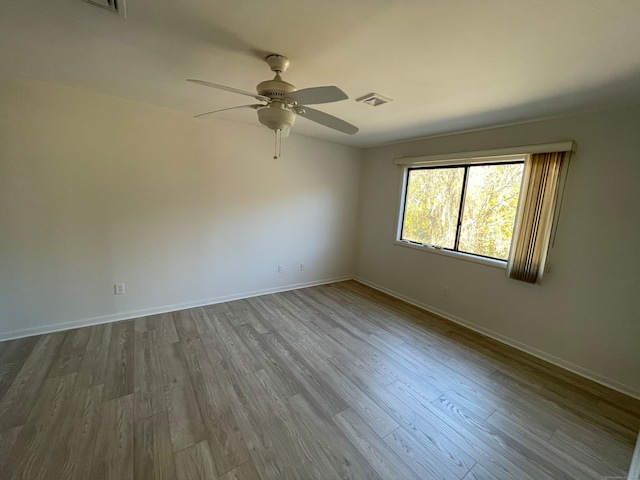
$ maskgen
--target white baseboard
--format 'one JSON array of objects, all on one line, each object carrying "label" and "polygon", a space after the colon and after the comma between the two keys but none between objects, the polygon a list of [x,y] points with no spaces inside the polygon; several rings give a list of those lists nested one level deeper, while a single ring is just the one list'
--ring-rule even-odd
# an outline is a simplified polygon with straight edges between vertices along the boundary
[{"label": "white baseboard", "polygon": [[80,319],[48,325],[33,327],[0,333],[0,341],[9,340],[90,326],[132,319],[157,314],[170,312],[248,298],[293,290],[353,279],[352,276],[337,277],[293,284],[265,289],[199,300],[191,302],[187,302],[113,314]]},{"label": "white baseboard", "polygon": [[526,344],[520,342],[464,319],[443,311],[377,284],[356,276],[354,280],[413,305],[477,332],[536,357],[595,382],[640,400],[640,389],[616,381],[608,378],[595,372],[575,364]]}]

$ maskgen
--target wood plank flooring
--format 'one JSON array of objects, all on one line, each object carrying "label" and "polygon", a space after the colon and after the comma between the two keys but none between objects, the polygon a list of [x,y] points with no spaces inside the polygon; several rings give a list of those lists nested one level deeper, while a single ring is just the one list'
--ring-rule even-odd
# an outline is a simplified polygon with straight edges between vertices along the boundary
[{"label": "wood plank flooring", "polygon": [[640,402],[553,366],[352,281],[350,281],[0,343],[0,476],[3,480],[50,479],[177,480],[330,479],[567,480],[626,478],[640,424]]}]

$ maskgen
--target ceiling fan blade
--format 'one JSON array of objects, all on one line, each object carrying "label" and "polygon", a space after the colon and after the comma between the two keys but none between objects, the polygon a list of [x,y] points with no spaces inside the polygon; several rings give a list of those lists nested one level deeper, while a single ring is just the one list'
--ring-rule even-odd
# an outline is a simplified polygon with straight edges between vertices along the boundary
[{"label": "ceiling fan blade", "polygon": [[206,86],[239,94],[252,97],[258,100],[269,102],[272,101],[267,97],[250,92],[218,84],[213,83],[206,81],[194,79],[185,79],[190,82]]},{"label": "ceiling fan blade", "polygon": [[348,99],[348,96],[336,86],[323,86],[319,87],[315,87],[298,90],[287,95],[287,98],[296,101],[299,105],[319,104],[335,102]]},{"label": "ceiling fan blade", "polygon": [[352,135],[359,131],[358,127],[336,117],[306,106],[303,109],[305,113],[298,114],[301,116],[315,122],[330,128],[337,130],[346,134]]},{"label": "ceiling fan blade", "polygon": [[262,104],[255,104],[253,105],[244,105],[232,107],[221,109],[216,110],[200,114],[194,116],[194,118],[196,118],[200,117],[219,112],[236,109],[245,108],[251,108],[256,110],[260,108],[266,106]]}]

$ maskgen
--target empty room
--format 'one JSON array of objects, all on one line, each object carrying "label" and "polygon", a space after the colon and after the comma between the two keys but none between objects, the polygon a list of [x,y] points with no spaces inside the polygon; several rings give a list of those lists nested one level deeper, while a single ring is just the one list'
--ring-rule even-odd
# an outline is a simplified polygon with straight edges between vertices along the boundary
[{"label": "empty room", "polygon": [[640,480],[640,152],[640,3],[635,0],[482,1],[388,0],[234,0],[5,0],[0,3],[0,480],[247,480],[262,479]]}]

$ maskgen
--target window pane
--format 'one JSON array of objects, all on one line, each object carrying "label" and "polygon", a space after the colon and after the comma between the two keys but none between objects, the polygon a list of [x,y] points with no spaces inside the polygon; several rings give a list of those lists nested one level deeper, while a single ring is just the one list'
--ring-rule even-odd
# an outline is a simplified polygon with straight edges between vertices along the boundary
[{"label": "window pane", "polygon": [[401,239],[448,248],[454,247],[464,174],[464,168],[454,167],[455,168],[415,169],[409,171],[404,219]]},{"label": "window pane", "polygon": [[508,256],[516,213],[523,169],[523,164],[506,164],[475,166],[470,166],[458,249],[463,252],[471,253],[506,260]]}]

